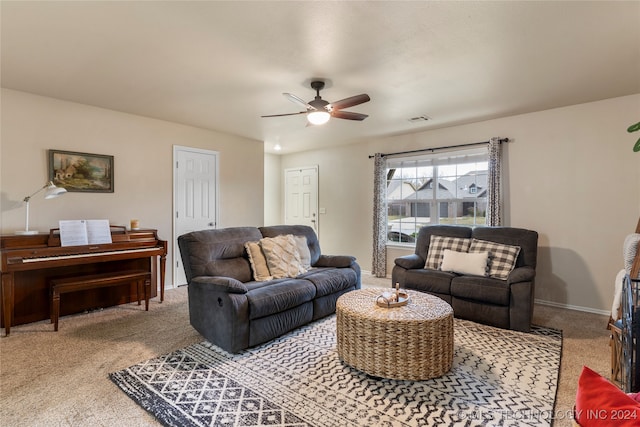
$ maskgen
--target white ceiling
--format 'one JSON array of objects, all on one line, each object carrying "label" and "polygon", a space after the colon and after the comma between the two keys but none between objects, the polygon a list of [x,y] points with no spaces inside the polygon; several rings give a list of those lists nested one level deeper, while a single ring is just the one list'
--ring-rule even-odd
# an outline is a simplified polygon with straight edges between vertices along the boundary
[{"label": "white ceiling", "polygon": [[[358,141],[368,137],[405,133],[576,104],[640,92],[640,2],[429,1],[385,1],[369,2],[347,1],[233,1],[155,1],[67,2],[1,1],[1,81],[3,87],[244,136],[265,142],[266,153],[278,142],[286,153]],[[362,122],[334,119],[324,126],[306,127],[304,116],[260,118],[265,115],[300,111],[300,107],[281,96],[287,91],[309,101],[315,95],[308,83],[315,77],[329,80],[321,97],[330,102],[362,93],[370,94],[371,102],[347,109],[371,116]],[[428,122],[411,123],[407,119],[425,114],[431,118]]]}]

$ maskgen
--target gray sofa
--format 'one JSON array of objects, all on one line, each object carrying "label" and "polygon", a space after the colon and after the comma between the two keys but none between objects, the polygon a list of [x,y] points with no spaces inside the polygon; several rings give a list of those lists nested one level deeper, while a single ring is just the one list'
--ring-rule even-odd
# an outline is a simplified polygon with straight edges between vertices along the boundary
[{"label": "gray sofa", "polygon": [[[435,225],[422,227],[419,231],[414,254],[396,258],[392,273],[392,284],[399,283],[401,287],[427,292],[437,296],[451,304],[455,317],[466,319],[502,328],[529,332],[531,325],[534,297],[534,286],[536,271],[538,232],[519,228],[503,227],[471,227]],[[521,247],[514,267],[505,279],[430,269],[425,268],[431,240],[431,236],[443,236],[467,239],[476,239]]]},{"label": "gray sofa", "polygon": [[[232,353],[269,341],[289,331],[315,320],[334,313],[337,298],[344,293],[361,287],[361,271],[354,257],[322,255],[316,234],[312,228],[299,225],[265,227],[238,227],[214,230],[195,231],[178,237],[178,242],[188,283],[189,312],[191,325],[210,342]],[[284,278],[262,281],[255,281],[245,243],[258,241],[264,237],[274,237],[288,234],[305,236],[310,256],[311,269],[292,278]]]}]

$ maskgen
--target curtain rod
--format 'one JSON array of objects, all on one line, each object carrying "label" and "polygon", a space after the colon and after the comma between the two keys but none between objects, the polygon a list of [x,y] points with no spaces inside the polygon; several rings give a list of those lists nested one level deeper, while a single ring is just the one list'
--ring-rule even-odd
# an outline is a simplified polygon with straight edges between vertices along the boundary
[{"label": "curtain rod", "polygon": [[[448,146],[428,148],[415,150],[406,151],[391,153],[383,153],[382,156],[383,157],[395,155],[407,154],[423,152],[428,152],[426,151],[434,152],[435,150],[439,150],[471,146],[487,144],[491,141],[482,141],[484,142],[479,142],[463,144]],[[509,142],[509,138],[500,138],[498,143],[504,143]],[[367,157],[371,158],[375,157],[375,155],[370,155]]]}]

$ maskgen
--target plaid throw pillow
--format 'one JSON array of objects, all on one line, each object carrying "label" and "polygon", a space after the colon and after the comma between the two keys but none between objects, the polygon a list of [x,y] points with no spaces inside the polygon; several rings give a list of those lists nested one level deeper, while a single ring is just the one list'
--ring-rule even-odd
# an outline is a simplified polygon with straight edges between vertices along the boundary
[{"label": "plaid throw pillow", "polygon": [[489,252],[489,267],[488,276],[499,279],[504,280],[508,279],[509,273],[514,269],[521,247],[508,245],[483,240],[473,239],[468,252]]},{"label": "plaid throw pillow", "polygon": [[472,240],[468,238],[450,237],[432,235],[431,237],[425,265],[425,269],[439,270],[443,257],[445,248],[457,252],[468,252]]}]

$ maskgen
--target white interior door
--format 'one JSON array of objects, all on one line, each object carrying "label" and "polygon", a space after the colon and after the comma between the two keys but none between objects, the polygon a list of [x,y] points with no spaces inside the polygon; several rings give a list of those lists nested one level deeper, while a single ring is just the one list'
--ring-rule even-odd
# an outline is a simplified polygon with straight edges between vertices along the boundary
[{"label": "white interior door", "polygon": [[218,170],[218,153],[213,151],[197,149],[188,147],[174,146],[174,233],[173,240],[174,268],[173,282],[174,286],[186,284],[186,278],[177,241],[178,236],[192,231],[215,228],[217,224]]},{"label": "white interior door", "polygon": [[319,228],[318,213],[318,166],[313,166],[309,167],[288,169],[285,170],[285,224],[290,225],[294,225],[298,224],[312,226],[318,235]]}]

